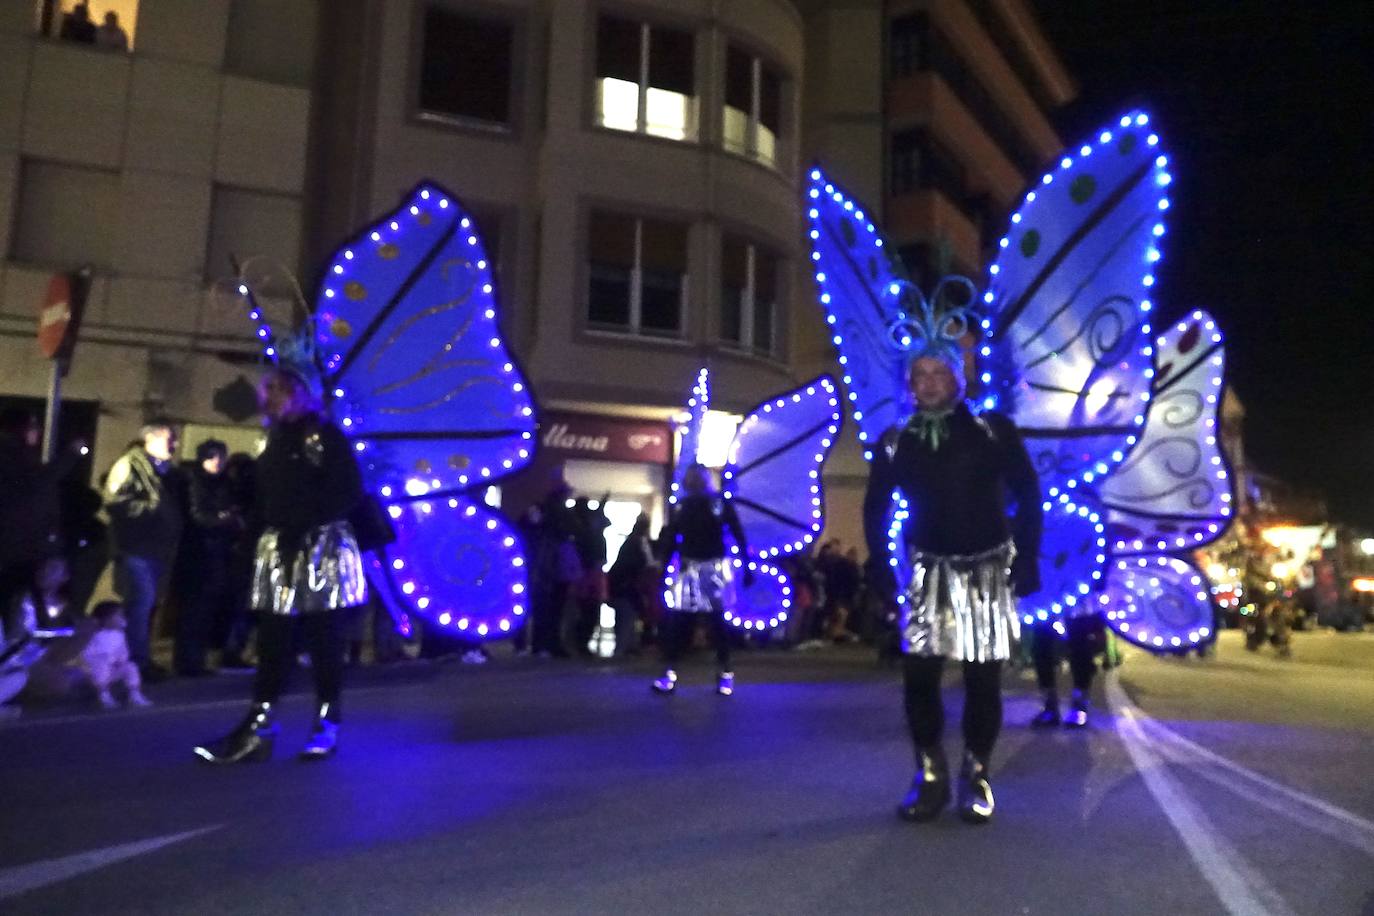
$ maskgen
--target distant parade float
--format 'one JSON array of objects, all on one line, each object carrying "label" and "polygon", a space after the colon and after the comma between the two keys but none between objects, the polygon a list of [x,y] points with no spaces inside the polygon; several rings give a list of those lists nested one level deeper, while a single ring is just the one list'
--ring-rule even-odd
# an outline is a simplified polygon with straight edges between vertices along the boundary
[{"label": "distant parade float", "polygon": [[[1013,215],[981,296],[963,278],[945,278],[926,299],[864,208],[817,168],[810,171],[806,202],[817,293],[833,336],[858,434],[868,458],[884,432],[907,421],[914,409],[907,385],[908,364],[931,330],[926,314],[936,315],[935,329],[964,339],[971,407],[1012,417],[1042,481],[1043,499],[1042,589],[1019,603],[1025,625],[1099,614],[1118,635],[1150,651],[1177,653],[1215,640],[1215,611],[1210,585],[1191,554],[1222,537],[1234,514],[1231,472],[1217,435],[1224,366],[1223,338],[1211,317],[1199,311],[1160,332],[1150,320],[1159,309],[1151,297],[1169,207],[1167,159],[1145,113],[1132,112],[1062,155],[1057,167],[1042,176]],[[889,564],[900,571],[903,565],[901,494],[894,494]]]}]

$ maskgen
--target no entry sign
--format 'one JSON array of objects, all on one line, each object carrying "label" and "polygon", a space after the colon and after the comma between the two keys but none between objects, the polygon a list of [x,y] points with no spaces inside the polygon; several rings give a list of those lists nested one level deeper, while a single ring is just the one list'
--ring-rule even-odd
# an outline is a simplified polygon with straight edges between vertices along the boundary
[{"label": "no entry sign", "polygon": [[39,307],[37,339],[40,350],[48,359],[67,358],[74,346],[89,281],[87,272],[83,271],[75,274],[59,273],[51,277],[43,300]]}]

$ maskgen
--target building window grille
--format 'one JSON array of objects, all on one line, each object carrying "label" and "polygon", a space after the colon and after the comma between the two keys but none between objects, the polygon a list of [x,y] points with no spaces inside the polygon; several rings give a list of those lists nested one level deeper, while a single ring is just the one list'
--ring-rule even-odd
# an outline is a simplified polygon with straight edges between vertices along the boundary
[{"label": "building window grille", "polygon": [[765,249],[738,237],[726,236],[723,241],[721,283],[721,340],[763,357],[777,357],[776,328],[780,259]]},{"label": "building window grille", "polygon": [[440,6],[430,5],[425,8],[419,82],[419,109],[422,117],[505,128],[511,123],[514,28],[511,23],[457,12]]},{"label": "building window grille", "polygon": [[751,158],[771,167],[776,167],[778,140],[781,132],[782,80],[778,71],[759,58],[748,54],[734,45],[728,45],[727,52],[725,95],[723,113],[723,144],[728,151]]},{"label": "building window grille", "polygon": [[589,224],[588,291],[587,325],[592,329],[638,335],[673,338],[680,337],[684,328],[687,267],[688,229],[686,224],[664,220],[593,211]]},{"label": "building window grille", "polygon": [[596,122],[603,127],[684,141],[695,141],[697,120],[694,59],[695,45],[693,33],[610,16],[602,16],[598,22],[596,86]]}]

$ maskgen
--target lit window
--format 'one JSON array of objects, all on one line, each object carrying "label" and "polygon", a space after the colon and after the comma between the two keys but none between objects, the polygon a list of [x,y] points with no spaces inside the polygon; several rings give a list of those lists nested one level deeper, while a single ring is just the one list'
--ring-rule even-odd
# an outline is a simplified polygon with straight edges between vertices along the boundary
[{"label": "lit window", "polygon": [[596,119],[599,126],[680,140],[694,140],[696,135],[697,103],[695,96],[694,39],[691,33],[603,15],[598,24]]},{"label": "lit window", "polygon": [[724,145],[728,151],[747,156],[770,166],[776,166],[781,116],[782,81],[776,71],[760,59],[752,56],[732,45],[727,48],[727,58],[723,131]]},{"label": "lit window", "polygon": [[686,285],[688,227],[681,223],[594,211],[591,216],[589,228],[588,287],[588,324],[593,329],[660,337],[680,337],[684,324]]},{"label": "lit window", "polygon": [[133,48],[140,0],[107,0],[99,5],[99,13],[89,4],[83,4],[76,0],[51,0],[37,3],[38,27],[40,34],[75,44],[84,44],[103,51],[126,52]]},{"label": "lit window", "polygon": [[498,127],[510,124],[513,48],[513,26],[507,22],[470,16],[431,5],[425,10],[418,104],[422,117],[457,120]]},{"label": "lit window", "polygon": [[776,356],[778,352],[775,335],[778,294],[779,258],[756,245],[735,237],[726,236],[723,243],[721,300],[722,306],[720,338],[724,341],[763,356]]}]

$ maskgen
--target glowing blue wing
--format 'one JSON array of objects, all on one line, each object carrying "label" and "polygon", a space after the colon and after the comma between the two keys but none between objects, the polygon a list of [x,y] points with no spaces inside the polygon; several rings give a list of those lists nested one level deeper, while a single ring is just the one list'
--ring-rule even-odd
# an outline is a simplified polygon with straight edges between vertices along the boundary
[{"label": "glowing blue wing", "polygon": [[1116,554],[1182,551],[1204,546],[1220,537],[1231,522],[1233,496],[1230,469],[1219,441],[1218,419],[1223,391],[1224,354],[1223,339],[1212,318],[1199,310],[1159,336],[1152,399],[1139,443],[1126,461],[1102,481],[1098,491],[1107,511],[1109,539]]},{"label": "glowing blue wing", "polygon": [[842,424],[838,395],[833,379],[825,375],[760,404],[742,420],[731,447],[724,474],[723,497],[732,500],[754,556],[764,559],[798,551],[813,542],[824,523],[821,469]]},{"label": "glowing blue wing", "polygon": [[517,629],[526,617],[527,570],[519,538],[507,520],[494,510],[459,495],[418,500],[388,507],[398,534],[397,542],[373,554],[370,581],[403,633],[408,631],[410,614],[415,612],[439,625],[481,639],[505,636]]},{"label": "glowing blue wing", "polygon": [[1097,599],[1105,614],[1108,624],[1123,637],[1142,647],[1155,652],[1179,651],[1215,640],[1214,608],[1207,581],[1200,570],[1190,562],[1178,557],[1141,557],[1114,559],[1104,591]]},{"label": "glowing blue wing", "polygon": [[703,367],[699,372],[687,405],[687,418],[680,426],[680,442],[678,459],[674,471],[669,500],[671,504],[675,504],[687,470],[690,466],[698,461],[698,454],[705,417],[709,409],[710,398],[709,369]]},{"label": "glowing blue wing", "polygon": [[354,443],[367,485],[385,502],[398,530],[398,541],[373,557],[373,587],[404,632],[414,615],[479,639],[504,635],[524,621],[525,563],[519,541],[504,518],[476,501],[480,490],[529,463],[534,446],[535,408],[528,386],[499,332],[496,281],[476,224],[451,194],[434,184],[421,184],[391,213],[343,245],[330,261],[315,302],[317,336],[332,412]]},{"label": "glowing blue wing", "polygon": [[899,295],[907,275],[895,253],[861,207],[840,190],[818,169],[811,169],[807,195],[812,254],[819,299],[825,310],[833,342],[838,349],[844,382],[866,456],[887,429],[904,421],[911,411],[904,374],[906,358],[892,343],[892,329],[903,316]]},{"label": "glowing blue wing", "polygon": [[335,414],[355,443],[368,484],[386,497],[462,490],[510,474],[530,461],[535,424],[533,398],[499,331],[495,279],[476,225],[450,194],[435,185],[421,185],[393,212],[345,244],[331,260],[316,301],[318,339]]},{"label": "glowing blue wing", "polygon": [[1080,476],[1090,481],[1124,459],[1142,426],[1150,391],[1152,344],[1149,325],[1154,263],[1159,257],[1168,182],[1167,162],[1144,114],[1133,112],[1064,156],[1057,169],[1044,175],[1012,218],[984,295],[988,335],[982,347],[986,401],[1013,416],[1026,439],[1032,460],[1046,483],[1055,487]]}]

